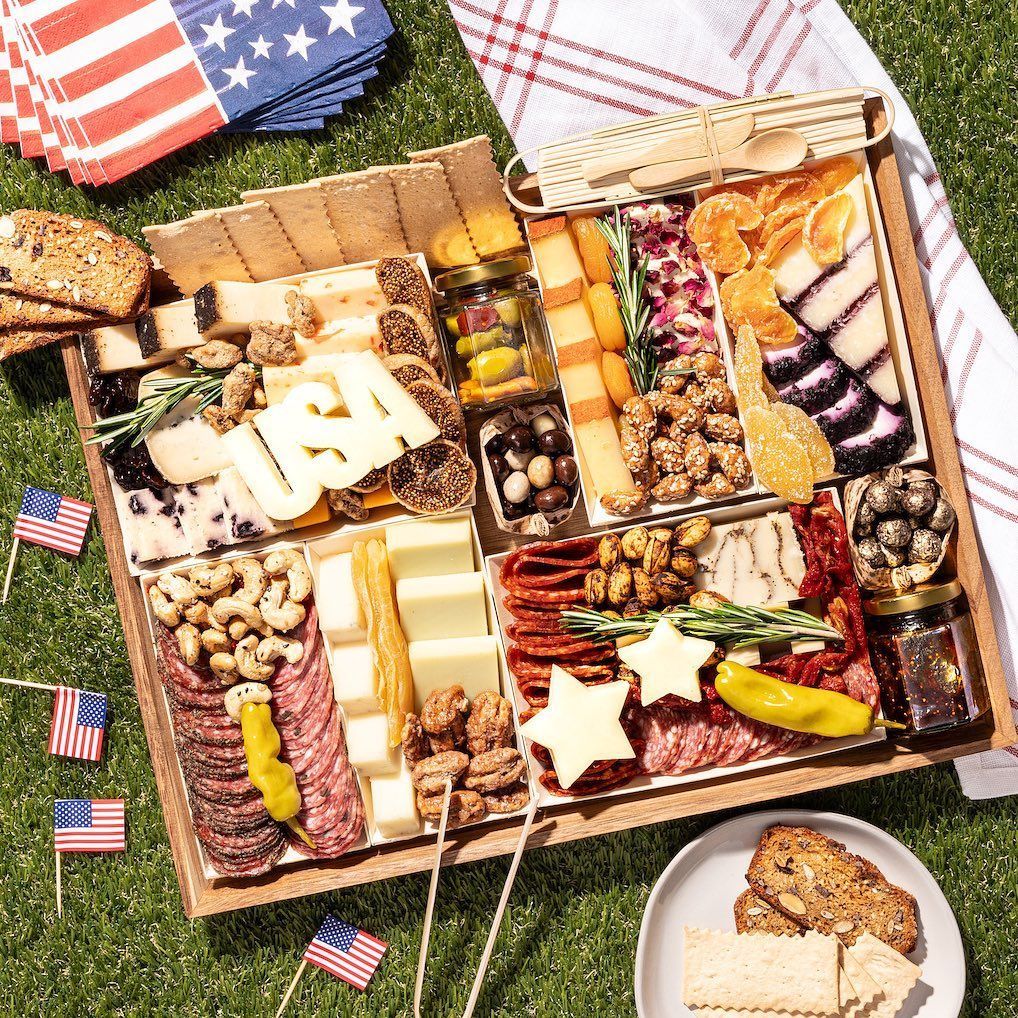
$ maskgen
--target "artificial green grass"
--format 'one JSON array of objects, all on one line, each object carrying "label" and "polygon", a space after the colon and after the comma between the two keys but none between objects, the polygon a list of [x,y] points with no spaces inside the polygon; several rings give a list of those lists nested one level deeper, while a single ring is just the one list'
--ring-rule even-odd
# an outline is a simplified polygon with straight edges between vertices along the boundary
[{"label": "artificial green grass", "polygon": [[[0,789],[0,1013],[15,1015],[272,1015],[314,929],[327,910],[362,926],[392,945],[366,995],[316,970],[309,970],[291,1004],[290,1015],[409,1015],[427,878],[416,876],[191,923],[184,918],[100,536],[95,533],[80,561],[71,562],[37,547],[21,549],[11,602],[0,611],[0,675],[68,683],[111,693],[113,720],[107,755],[99,766],[69,762],[44,753],[52,699],[46,694],[0,688],[0,721],[5,759]],[[106,220],[123,232],[235,201],[241,190],[402,159],[403,153],[488,131],[503,161],[512,145],[464,51],[442,0],[389,0],[398,33],[377,83],[330,129],[306,136],[218,138],[194,146],[112,188],[83,190],[0,151],[0,206],[47,207]],[[1018,310],[1018,176],[1016,114],[1018,16],[1011,0],[854,1],[847,8],[910,101],[933,148],[962,236],[1011,320]],[[532,852],[523,863],[477,1015],[614,1016],[634,1013],[632,978],[638,930],[649,889],[671,857],[694,836],[723,817],[713,815]],[[967,1018],[1007,1018],[1018,1014],[1018,801],[972,803],[962,798],[952,767],[943,766],[786,801],[788,805],[840,810],[880,825],[915,851],[938,879],[961,924],[968,964]],[[89,490],[58,352],[49,348],[17,358],[0,368],[0,550],[9,546],[10,527],[25,482],[88,498]],[[443,872],[432,944],[427,1016],[461,1014],[505,871],[504,859]],[[126,855],[64,858],[65,919],[55,920],[51,807],[54,796],[126,797],[130,848]]]}]

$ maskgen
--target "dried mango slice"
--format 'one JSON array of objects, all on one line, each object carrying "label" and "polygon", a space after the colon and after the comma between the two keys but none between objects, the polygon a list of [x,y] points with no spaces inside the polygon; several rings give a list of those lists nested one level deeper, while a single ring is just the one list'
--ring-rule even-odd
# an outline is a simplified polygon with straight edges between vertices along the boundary
[{"label": "dried mango slice", "polygon": [[810,172],[804,170],[788,174],[777,175],[765,180],[756,200],[756,206],[761,213],[766,216],[783,204],[802,202],[813,204],[820,201],[827,195],[821,180]]},{"label": "dried mango slice", "polygon": [[720,287],[721,304],[726,318],[737,328],[743,325],[751,325],[759,342],[771,344],[790,342],[797,334],[796,322],[779,304],[775,290],[774,275],[765,265],[758,264],[751,269],[735,273],[724,280]]},{"label": "dried mango slice", "polygon": [[809,172],[818,178],[823,186],[827,195],[831,195],[845,187],[860,171],[855,159],[847,155],[841,155],[826,160],[810,167]]},{"label": "dried mango slice", "polygon": [[612,288],[606,282],[597,282],[588,290],[588,305],[592,316],[599,341],[606,351],[618,352],[624,349],[626,342],[625,333],[621,318],[618,301]]},{"label": "dried mango slice", "polygon": [[572,220],[571,226],[584,266],[586,274],[591,283],[609,283],[612,278],[609,256],[609,244],[594,222],[594,217],[580,217]]},{"label": "dried mango slice", "polygon": [[847,193],[842,191],[828,197],[813,207],[806,219],[803,229],[803,244],[810,256],[821,266],[835,264],[843,259],[845,251],[845,237],[849,220],[854,209],[853,198]]},{"label": "dried mango slice", "polygon": [[750,259],[750,250],[739,232],[753,230],[760,226],[762,217],[749,198],[736,192],[726,191],[712,196],[693,209],[687,222],[687,232],[694,243],[703,262],[714,271],[725,274],[735,272],[747,265]]},{"label": "dried mango slice", "polygon": [[816,423],[799,407],[779,402],[770,407],[781,419],[788,430],[804,447],[810,460],[814,473],[814,480],[819,481],[833,474],[835,469],[834,455],[831,446]]},{"label": "dried mango slice", "polygon": [[806,220],[804,216],[800,216],[787,223],[770,236],[762,250],[758,251],[755,259],[757,263],[769,266],[785,246],[801,234]]},{"label": "dried mango slice", "polygon": [[734,362],[739,408],[743,413],[750,406],[766,407],[768,402],[762,388],[763,377],[762,368],[762,358],[759,346],[752,328],[746,324],[738,329],[735,345]]},{"label": "dried mango slice", "polygon": [[796,438],[786,428],[782,419],[772,410],[754,406],[747,409],[743,420],[748,452],[754,472],[762,485],[786,501],[804,504],[812,500],[814,475],[812,464],[806,451]]}]

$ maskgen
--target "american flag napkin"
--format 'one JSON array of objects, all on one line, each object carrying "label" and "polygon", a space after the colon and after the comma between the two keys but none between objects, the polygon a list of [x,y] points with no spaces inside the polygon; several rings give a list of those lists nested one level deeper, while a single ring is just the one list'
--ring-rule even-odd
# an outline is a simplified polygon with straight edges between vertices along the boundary
[{"label": "american flag napkin", "polygon": [[[988,574],[987,585],[1014,711],[1018,714],[1013,649],[1018,647],[1018,541],[1018,422],[1013,414],[992,412],[1011,405],[1018,385],[1018,339],[987,288],[958,234],[945,191],[931,154],[903,97],[835,0],[615,0],[447,0],[463,40],[519,150],[580,132],[668,110],[784,90],[798,92],[870,83],[890,93],[896,107],[896,148],[926,295],[939,348],[955,434]],[[963,789],[974,799],[1018,793],[1018,749],[987,752],[957,763]]]},{"label": "american flag napkin", "polygon": [[334,0],[330,3],[308,0],[0,0],[0,139],[20,144],[24,156],[44,157],[52,170],[67,169],[74,182],[98,184],[114,181],[216,130],[294,130],[320,127],[348,101],[362,94],[364,82],[375,76],[393,27],[380,0]]}]

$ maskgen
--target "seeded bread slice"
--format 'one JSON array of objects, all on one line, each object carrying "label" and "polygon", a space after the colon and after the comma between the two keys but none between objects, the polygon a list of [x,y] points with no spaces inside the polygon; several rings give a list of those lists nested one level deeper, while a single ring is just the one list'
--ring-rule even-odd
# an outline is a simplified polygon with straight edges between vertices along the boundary
[{"label": "seeded bread slice", "polygon": [[96,317],[128,318],[146,308],[151,275],[151,260],[136,244],[113,233],[99,222],[44,211],[19,210],[0,218],[0,287],[18,294],[62,303],[92,312]]},{"label": "seeded bread slice", "polygon": [[430,317],[432,310],[431,292],[428,284],[417,262],[413,258],[399,257],[384,257],[377,262],[375,270],[376,278],[383,293],[390,304],[408,304]]},{"label": "seeded bread slice", "polygon": [[802,936],[805,932],[805,928],[755,894],[751,888],[747,888],[737,898],[734,904],[734,915],[737,933],[764,932],[774,935]]},{"label": "seeded bread slice", "polygon": [[36,329],[0,329],[0,361],[17,354],[22,353],[77,335],[80,329],[72,326],[64,328]]},{"label": "seeded bread slice", "polygon": [[38,329],[75,327],[85,331],[111,322],[110,316],[98,316],[89,310],[73,307],[57,302],[0,291],[0,329]]},{"label": "seeded bread slice", "polygon": [[745,877],[753,892],[800,924],[826,935],[835,934],[849,947],[865,932],[869,932],[904,955],[915,949],[918,936],[916,899],[903,889],[888,882],[879,869],[870,861],[847,852],[844,845],[806,827],[769,827],[763,834]]}]

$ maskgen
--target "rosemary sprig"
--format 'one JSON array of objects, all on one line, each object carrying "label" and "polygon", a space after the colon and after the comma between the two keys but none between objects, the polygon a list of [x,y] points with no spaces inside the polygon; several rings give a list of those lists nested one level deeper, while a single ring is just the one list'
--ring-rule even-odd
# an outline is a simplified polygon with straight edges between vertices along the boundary
[{"label": "rosemary sprig", "polygon": [[621,318],[626,335],[625,358],[637,392],[643,396],[655,388],[658,371],[657,351],[646,333],[651,308],[643,295],[649,258],[645,253],[637,265],[633,265],[630,222],[616,206],[611,217],[595,218],[594,223],[606,240],[613,256],[610,265],[614,286],[618,295]]},{"label": "rosemary sprig", "polygon": [[127,445],[134,447],[139,445],[164,416],[172,411],[185,399],[194,398],[198,401],[195,414],[199,414],[222,397],[223,381],[230,373],[230,369],[210,370],[195,364],[192,374],[181,377],[166,377],[149,380],[145,384],[148,391],[135,408],[124,413],[96,421],[93,435],[85,444],[109,443],[106,453],[118,450]]},{"label": "rosemary sprig", "polygon": [[561,613],[564,628],[593,641],[615,640],[623,636],[648,634],[662,617],[666,618],[684,634],[739,648],[763,643],[815,639],[843,643],[844,637],[838,630],[806,612],[790,608],[770,609],[759,607],[723,603],[710,608],[679,604],[662,611],[652,610],[629,618],[617,619],[595,609],[579,608],[566,610]]}]

